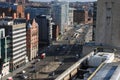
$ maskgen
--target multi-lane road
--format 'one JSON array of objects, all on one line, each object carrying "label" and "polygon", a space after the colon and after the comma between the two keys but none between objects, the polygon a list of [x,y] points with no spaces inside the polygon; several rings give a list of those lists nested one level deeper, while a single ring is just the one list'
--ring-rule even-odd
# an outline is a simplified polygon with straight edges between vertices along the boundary
[{"label": "multi-lane road", "polygon": [[[76,44],[72,45],[53,45],[45,51],[46,55],[46,58],[42,60],[35,62],[31,63],[31,65],[25,69],[23,70],[26,71],[25,75],[27,75],[29,77],[34,78],[38,78],[36,77],[35,76],[37,72],[37,76],[40,76],[42,74],[44,76],[43,74],[48,75],[46,78],[55,78],[59,75],[69,67],[77,61],[80,56],[81,52],[82,48],[81,49],[81,45],[77,45]],[[43,73],[40,73],[42,69],[43,68],[49,64],[51,62],[60,62],[60,65],[58,66],[56,70],[54,70],[54,76],[53,74],[52,76],[50,75],[53,71],[51,72],[41,74]],[[21,79],[18,75],[20,74],[18,74],[14,76],[14,79],[17,80],[21,80]],[[77,56],[78,54],[79,56]],[[54,65],[53,66],[54,68]]]}]

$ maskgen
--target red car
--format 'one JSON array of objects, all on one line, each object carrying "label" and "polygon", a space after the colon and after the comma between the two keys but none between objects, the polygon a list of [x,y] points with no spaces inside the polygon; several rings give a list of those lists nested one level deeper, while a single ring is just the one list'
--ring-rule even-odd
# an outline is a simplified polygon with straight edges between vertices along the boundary
[{"label": "red car", "polygon": [[46,53],[42,53],[40,56],[41,59],[44,59],[46,57]]}]

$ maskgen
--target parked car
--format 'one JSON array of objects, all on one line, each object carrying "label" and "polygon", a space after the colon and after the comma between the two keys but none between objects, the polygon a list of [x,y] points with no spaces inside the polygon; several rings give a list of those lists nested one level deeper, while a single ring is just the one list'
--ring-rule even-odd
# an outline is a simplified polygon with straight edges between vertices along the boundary
[{"label": "parked car", "polygon": [[46,53],[42,53],[40,56],[41,59],[44,59],[46,57]]},{"label": "parked car", "polygon": [[13,78],[12,77],[8,77],[7,80],[13,80]]}]

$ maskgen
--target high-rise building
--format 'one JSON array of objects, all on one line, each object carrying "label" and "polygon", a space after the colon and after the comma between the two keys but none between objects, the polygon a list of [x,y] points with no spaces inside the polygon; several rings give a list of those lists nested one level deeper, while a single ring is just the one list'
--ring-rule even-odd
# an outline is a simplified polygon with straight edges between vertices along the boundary
[{"label": "high-rise building", "polygon": [[30,61],[37,57],[38,53],[38,25],[35,20],[36,19],[31,19],[33,20],[28,20],[27,23],[26,27],[27,29],[27,36],[26,34],[27,40],[27,54],[28,58]]},{"label": "high-rise building", "polygon": [[25,10],[25,14],[30,13],[30,19],[34,19],[36,16],[41,15],[51,15],[51,7],[45,6],[36,7],[38,6],[33,6],[31,7],[27,7]]},{"label": "high-rise building", "polygon": [[94,2],[93,5],[93,29],[92,40],[95,41],[95,35],[96,23],[96,19],[97,15],[96,17],[97,13],[97,2]]},{"label": "high-rise building", "polygon": [[51,43],[52,35],[52,23],[51,22],[52,18],[49,16],[44,15],[40,15],[36,17],[36,23],[37,21],[39,28],[38,26],[39,34],[39,48],[42,44],[45,45],[49,45]]},{"label": "high-rise building", "polygon": [[84,24],[88,23],[88,11],[83,9],[78,9],[74,10],[73,16],[74,14],[73,22],[77,24],[82,24],[80,23]]},{"label": "high-rise building", "polygon": [[11,53],[9,53],[11,58],[10,61],[10,71],[12,71],[22,66],[27,62],[26,49],[26,20],[24,19],[14,19],[16,18],[14,14],[13,19],[11,18],[5,18],[1,20],[0,21],[0,28],[5,28],[5,35],[8,35],[10,38],[10,47]]},{"label": "high-rise building", "polygon": [[74,8],[69,8],[69,20],[68,25],[73,26],[73,14]]},{"label": "high-rise building", "polygon": [[52,28],[52,40],[57,40],[59,35],[59,29],[58,25],[53,25]]},{"label": "high-rise building", "polygon": [[66,2],[62,1],[64,2],[56,0],[53,4],[52,7],[52,14],[53,20],[55,23],[56,24],[60,27],[59,30],[60,28],[60,32],[62,35],[65,31],[65,27],[69,26],[68,25],[69,19],[69,2]]},{"label": "high-rise building", "polygon": [[7,36],[5,36],[5,30],[6,29],[2,28],[0,30],[0,76],[4,76],[8,74],[9,72],[9,66],[10,56],[11,50],[8,48],[10,47],[9,42],[10,44],[9,37]]},{"label": "high-rise building", "polygon": [[95,41],[98,45],[99,44],[110,46],[116,47],[120,47],[120,9],[119,11],[120,5],[120,0],[98,0],[97,7],[97,19],[96,26]]}]

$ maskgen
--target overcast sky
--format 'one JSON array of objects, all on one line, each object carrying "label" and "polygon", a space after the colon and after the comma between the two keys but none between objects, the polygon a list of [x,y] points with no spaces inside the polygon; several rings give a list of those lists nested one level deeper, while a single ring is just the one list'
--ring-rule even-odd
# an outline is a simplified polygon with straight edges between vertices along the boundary
[{"label": "overcast sky", "polygon": [[[74,1],[75,2],[75,1],[79,1],[79,2],[86,2],[86,1],[97,1],[97,0],[69,0],[69,1],[72,1],[73,2]],[[53,1],[53,0],[30,0],[30,1],[42,1],[43,2]],[[61,0],[61,1],[66,1],[66,0]],[[67,1],[68,1],[68,0]]]}]

